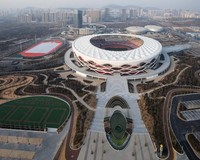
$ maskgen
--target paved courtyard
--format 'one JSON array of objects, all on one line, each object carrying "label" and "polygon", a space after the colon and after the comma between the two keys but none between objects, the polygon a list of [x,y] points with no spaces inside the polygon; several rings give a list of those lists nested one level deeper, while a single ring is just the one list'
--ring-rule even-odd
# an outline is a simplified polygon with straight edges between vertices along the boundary
[{"label": "paved courtyard", "polygon": [[12,159],[31,159],[38,160],[40,159],[49,160],[53,159],[57,152],[65,137],[68,132],[70,121],[69,119],[69,121],[61,133],[58,134],[57,132],[51,133],[31,131],[16,130],[0,129],[0,159],[7,159],[5,160]]},{"label": "paved courtyard", "polygon": [[[127,160],[141,159],[146,160],[153,160],[157,159],[155,152],[155,148],[154,148],[148,133],[144,124],[142,120],[138,104],[137,105],[137,100],[140,96],[136,93],[130,93],[128,89],[127,79],[116,75],[116,76],[107,78],[106,88],[106,92],[100,92],[99,88],[97,95],[98,101],[94,119],[91,128],[88,132],[85,142],[82,148],[78,160],[103,160],[124,159],[125,156]],[[104,117],[110,116],[116,109],[121,110],[124,115],[128,117],[133,119],[133,132],[129,143],[126,148],[120,151],[114,150],[111,146],[107,140],[104,128],[104,122],[103,124]],[[121,109],[120,107],[110,108],[105,108],[108,101],[115,96],[119,96],[126,100],[130,108],[131,109]]]},{"label": "paved courtyard", "polygon": [[89,130],[83,146],[79,155],[78,160],[124,160],[122,159],[129,160],[154,160],[158,159],[156,156],[152,143],[148,134],[133,134],[129,142],[129,143],[125,149],[118,151],[113,149],[107,140],[106,137],[105,133],[96,132],[90,131]]},{"label": "paved courtyard", "polygon": [[[104,117],[108,116],[108,111],[109,113],[111,109],[109,108],[105,108],[105,107],[107,103],[111,98],[115,96],[119,96],[126,100],[130,108],[129,110],[123,109],[124,110],[120,110],[125,113],[126,116],[133,119],[134,129],[133,127],[133,132],[141,134],[142,133],[147,133],[146,127],[145,126],[142,120],[141,115],[137,101],[138,97],[139,99],[139,94],[135,93],[129,93],[128,88],[127,82],[126,78],[124,78],[120,76],[113,76],[115,77],[111,77],[107,78],[106,89],[106,91],[104,92],[100,92],[98,89],[97,98],[98,100],[95,115],[91,128],[92,131],[100,132],[104,132],[104,128],[103,123]],[[115,110],[114,108],[113,112]]]}]

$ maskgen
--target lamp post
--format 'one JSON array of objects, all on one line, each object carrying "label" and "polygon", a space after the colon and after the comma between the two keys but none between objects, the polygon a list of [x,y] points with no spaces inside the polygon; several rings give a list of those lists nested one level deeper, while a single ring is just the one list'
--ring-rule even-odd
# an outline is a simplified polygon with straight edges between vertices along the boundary
[{"label": "lamp post", "polygon": [[163,153],[163,146],[164,145],[160,144],[160,157],[162,157]]}]

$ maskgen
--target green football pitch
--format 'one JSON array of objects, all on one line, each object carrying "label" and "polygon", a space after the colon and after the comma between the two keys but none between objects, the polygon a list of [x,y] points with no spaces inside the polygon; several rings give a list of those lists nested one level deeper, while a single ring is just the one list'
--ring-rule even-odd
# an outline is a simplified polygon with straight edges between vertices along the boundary
[{"label": "green football pitch", "polygon": [[59,128],[62,124],[68,120],[71,112],[71,109],[68,103],[58,98],[51,96],[34,96],[32,97],[28,97],[15,100],[5,103],[0,105],[0,126],[7,128],[29,129],[41,129],[41,130],[45,128]]}]

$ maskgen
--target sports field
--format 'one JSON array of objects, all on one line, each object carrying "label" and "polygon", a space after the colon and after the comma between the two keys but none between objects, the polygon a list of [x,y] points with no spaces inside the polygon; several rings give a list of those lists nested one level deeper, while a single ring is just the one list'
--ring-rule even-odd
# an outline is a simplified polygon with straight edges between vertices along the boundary
[{"label": "sports field", "polygon": [[34,97],[30,97],[14,100],[0,105],[0,126],[6,128],[25,129],[42,130],[46,128],[59,128],[63,123],[64,122],[68,120],[71,112],[71,109],[68,103],[64,102],[64,101],[54,97],[50,96],[32,96]]}]

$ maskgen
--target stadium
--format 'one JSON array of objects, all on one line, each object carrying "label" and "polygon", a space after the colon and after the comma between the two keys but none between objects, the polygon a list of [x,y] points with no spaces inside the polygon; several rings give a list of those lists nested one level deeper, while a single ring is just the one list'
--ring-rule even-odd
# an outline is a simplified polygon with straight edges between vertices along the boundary
[{"label": "stadium", "polygon": [[152,32],[162,32],[163,31],[163,27],[155,25],[146,25],[144,28]]},{"label": "stadium", "polygon": [[75,40],[72,44],[72,49],[77,65],[83,67],[87,67],[91,71],[102,74],[107,75],[112,75],[115,73],[120,73],[120,75],[138,75],[144,73],[148,73],[148,69],[152,69],[157,67],[160,57],[162,50],[162,45],[157,41],[153,39],[146,37],[137,35],[125,34],[101,34],[97,35],[92,35],[81,37]]},{"label": "stadium", "polygon": [[19,54],[26,58],[37,58],[42,57],[55,53],[63,44],[64,43],[60,40],[46,40],[48,41],[44,41],[39,43],[24,51],[20,53]]},{"label": "stadium", "polygon": [[132,34],[144,34],[148,32],[156,32],[154,33],[162,32],[164,30],[162,26],[151,25],[147,25],[143,27],[137,26],[131,26],[126,28],[126,31]]}]

